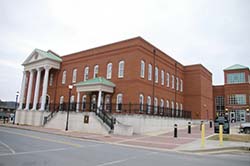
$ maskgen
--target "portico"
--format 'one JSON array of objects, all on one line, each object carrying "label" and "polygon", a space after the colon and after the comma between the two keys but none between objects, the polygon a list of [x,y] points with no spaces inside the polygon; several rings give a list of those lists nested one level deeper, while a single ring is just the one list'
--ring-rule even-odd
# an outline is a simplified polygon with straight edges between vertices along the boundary
[{"label": "portico", "polygon": [[77,101],[76,110],[78,113],[80,106],[80,97],[82,92],[98,92],[97,111],[98,112],[101,105],[101,103],[103,100],[103,93],[107,93],[111,94],[114,92],[115,84],[109,81],[102,77],[98,77],[90,80],[80,82],[73,85],[76,87],[77,95]]},{"label": "portico", "polygon": [[[20,101],[19,110],[25,109],[26,110],[37,110],[38,108],[39,91],[41,82],[41,78],[43,78],[42,82],[42,86],[41,103],[39,110],[44,111],[45,109],[46,97],[47,93],[49,76],[51,68],[52,69],[60,69],[60,64],[63,60],[61,58],[51,51],[47,51],[47,52],[37,49],[36,48],[24,62],[22,65],[24,66],[23,76],[20,95]],[[33,87],[34,75],[36,75],[34,88]],[[27,83],[28,85],[27,90],[26,87]],[[34,93],[31,91],[34,89]],[[26,105],[23,107],[24,103]],[[33,99],[33,102],[30,100]],[[30,104],[33,103],[33,105]]]}]

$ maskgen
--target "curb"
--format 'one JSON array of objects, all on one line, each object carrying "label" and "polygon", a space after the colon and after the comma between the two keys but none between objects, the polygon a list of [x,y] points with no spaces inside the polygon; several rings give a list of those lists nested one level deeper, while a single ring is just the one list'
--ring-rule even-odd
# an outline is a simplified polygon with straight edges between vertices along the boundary
[{"label": "curb", "polygon": [[179,150],[183,152],[196,153],[211,153],[215,152],[216,153],[220,153],[228,151],[242,151],[249,152],[250,154],[250,146],[234,146],[230,147],[216,148],[209,149],[205,149],[193,150]]}]

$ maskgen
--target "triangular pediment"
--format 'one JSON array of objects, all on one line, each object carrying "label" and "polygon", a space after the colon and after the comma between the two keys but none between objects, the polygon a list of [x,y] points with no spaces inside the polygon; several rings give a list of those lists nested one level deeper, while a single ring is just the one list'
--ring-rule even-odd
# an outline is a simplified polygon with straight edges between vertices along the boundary
[{"label": "triangular pediment", "polygon": [[24,65],[24,66],[29,64],[37,62],[43,60],[47,59],[58,62],[62,62],[62,59],[58,56],[49,51],[47,52],[39,49],[35,49],[26,59],[23,63],[22,65]]}]

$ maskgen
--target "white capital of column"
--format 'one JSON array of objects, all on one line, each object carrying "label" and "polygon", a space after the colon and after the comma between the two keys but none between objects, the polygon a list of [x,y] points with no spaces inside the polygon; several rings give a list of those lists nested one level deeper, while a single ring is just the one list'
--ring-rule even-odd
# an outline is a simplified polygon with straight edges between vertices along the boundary
[{"label": "white capital of column", "polygon": [[43,83],[42,97],[42,101],[40,110],[44,111],[45,109],[46,98],[47,92],[48,83],[49,71],[51,67],[49,66],[45,66],[45,73]]},{"label": "white capital of column", "polygon": [[28,71],[30,72],[29,80],[28,91],[27,96],[26,105],[25,109],[28,110],[29,110],[29,108],[31,97],[32,90],[33,80],[34,71],[32,70]]},{"label": "white capital of column", "polygon": [[41,74],[41,70],[43,69],[40,68],[35,69],[37,70],[36,83],[35,88],[35,92],[34,97],[33,106],[32,110],[36,110],[37,108],[38,99],[39,95],[40,82]]},{"label": "white capital of column", "polygon": [[76,112],[79,112],[80,102],[80,92],[77,92],[77,99]]},{"label": "white capital of column", "polygon": [[24,98],[25,89],[26,79],[26,71],[23,71],[23,76],[22,80],[21,89],[19,103],[19,108],[17,109],[21,110],[22,108],[23,103],[24,101],[23,102]]}]

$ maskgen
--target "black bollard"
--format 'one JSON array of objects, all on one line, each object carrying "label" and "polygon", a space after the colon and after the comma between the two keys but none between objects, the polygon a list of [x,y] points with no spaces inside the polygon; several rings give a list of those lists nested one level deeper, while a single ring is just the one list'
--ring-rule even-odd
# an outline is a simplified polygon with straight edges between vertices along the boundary
[{"label": "black bollard", "polygon": [[212,121],[210,121],[210,128],[212,128]]},{"label": "black bollard", "polygon": [[191,122],[188,122],[188,134],[191,134]]},{"label": "black bollard", "polygon": [[202,126],[203,122],[202,120],[200,126],[200,132],[202,130]]},{"label": "black bollard", "polygon": [[177,124],[174,124],[174,137],[177,138]]}]

